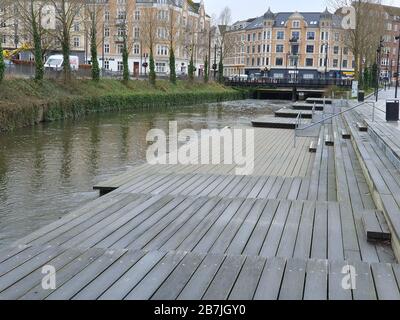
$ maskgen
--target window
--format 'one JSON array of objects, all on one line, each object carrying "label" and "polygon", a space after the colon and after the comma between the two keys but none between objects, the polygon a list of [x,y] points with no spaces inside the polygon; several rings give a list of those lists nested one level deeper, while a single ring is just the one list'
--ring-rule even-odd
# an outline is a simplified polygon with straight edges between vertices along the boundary
[{"label": "window", "polygon": [[136,10],[135,12],[135,16],[134,16],[136,21],[139,21],[140,19],[141,14],[140,10]]},{"label": "window", "polygon": [[117,50],[118,54],[122,54],[123,52],[123,44],[118,44],[117,46]]},{"label": "window", "polygon": [[343,68],[347,68],[348,65],[348,61],[347,60],[343,60],[343,65],[342,63]]},{"label": "window", "polygon": [[76,47],[80,47],[80,38],[78,37],[74,37],[73,40],[73,45],[76,49]]},{"label": "window", "polygon": [[314,64],[314,60],[311,58],[306,58],[306,67],[313,67]]},{"label": "window", "polygon": [[277,31],[277,40],[284,40],[284,31]]},{"label": "window", "polygon": [[333,50],[335,55],[339,54],[339,46],[334,46],[334,50]]},{"label": "window", "polygon": [[303,79],[310,80],[314,79],[314,74],[304,74],[303,77]]},{"label": "window", "polygon": [[166,63],[156,63],[156,72],[159,73],[165,73],[166,71]]},{"label": "window", "polygon": [[314,53],[314,45],[307,45],[306,48],[306,53],[310,53],[310,54]]},{"label": "window", "polygon": [[106,53],[110,53],[110,45],[108,44],[104,44],[104,52]]},{"label": "window", "polygon": [[307,40],[315,40],[315,32],[307,32]]},{"label": "window", "polygon": [[338,59],[333,59],[333,67],[336,68],[338,67]]},{"label": "window", "polygon": [[75,24],[74,22],[74,32],[79,32],[80,30],[80,25],[77,21]]},{"label": "window", "polygon": [[117,66],[117,70],[119,71],[123,71],[124,67],[123,69],[123,62],[122,61],[118,61]]},{"label": "window", "polygon": [[165,45],[158,45],[157,48],[157,54],[163,56],[167,56],[168,54],[168,47]]},{"label": "window", "polygon": [[104,61],[104,68],[107,70],[109,70],[109,61],[105,60],[107,61]]},{"label": "window", "polygon": [[138,44],[134,44],[133,51],[134,54],[136,55],[140,54],[140,45]]},{"label": "window", "polygon": [[135,39],[139,39],[140,37],[140,29],[137,27],[135,27],[134,30],[134,37]]},{"label": "window", "polygon": [[344,55],[348,55],[349,51],[348,47],[344,47],[343,49],[343,53]]},{"label": "window", "polygon": [[283,66],[283,58],[276,58],[275,65],[278,66]]},{"label": "window", "polygon": [[292,27],[295,28],[300,28],[300,21],[293,21],[292,23]]},{"label": "window", "polygon": [[293,31],[292,34],[292,39],[297,40],[301,39],[300,38],[300,32],[296,31]]},{"label": "window", "polygon": [[276,52],[279,53],[283,53],[284,50],[284,46],[282,45],[276,45]]},{"label": "window", "polygon": [[105,11],[104,15],[104,19],[105,21],[109,21],[110,19],[110,12],[109,11]]},{"label": "window", "polygon": [[109,37],[110,35],[110,30],[108,27],[104,29],[104,35],[105,37]]}]

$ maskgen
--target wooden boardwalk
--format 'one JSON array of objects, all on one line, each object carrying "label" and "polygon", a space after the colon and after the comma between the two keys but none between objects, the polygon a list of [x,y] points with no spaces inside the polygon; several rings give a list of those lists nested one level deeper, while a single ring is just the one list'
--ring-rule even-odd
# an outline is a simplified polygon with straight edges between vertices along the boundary
[{"label": "wooden boardwalk", "polygon": [[[378,153],[373,140],[359,133],[353,123],[359,115],[348,114],[349,118],[340,117],[319,127],[319,137],[301,137],[293,148],[293,130],[255,129],[255,170],[251,176],[236,176],[234,165],[173,165],[159,166],[141,165],[126,173],[95,187],[107,194],[20,240],[13,246],[0,253],[0,299],[81,299],[228,300],[246,299],[267,300],[351,300],[400,299],[400,269],[390,243],[368,241],[363,219],[364,214],[382,210],[371,184],[379,174],[368,175],[365,169],[377,168],[386,183],[399,183],[400,179],[392,162]],[[45,265],[55,266],[57,278],[57,289],[45,290],[41,287],[42,269]],[[343,288],[344,269],[350,266],[356,269],[356,290]],[[389,215],[384,214],[379,222],[395,234]],[[366,166],[362,156],[363,146],[373,148],[367,151],[374,160]],[[312,140],[316,142],[317,152],[312,154],[307,149]],[[343,130],[348,130],[353,138],[349,140],[342,137]],[[325,136],[332,136],[332,145],[325,145]],[[392,172],[393,181],[389,179],[388,172]]]}]

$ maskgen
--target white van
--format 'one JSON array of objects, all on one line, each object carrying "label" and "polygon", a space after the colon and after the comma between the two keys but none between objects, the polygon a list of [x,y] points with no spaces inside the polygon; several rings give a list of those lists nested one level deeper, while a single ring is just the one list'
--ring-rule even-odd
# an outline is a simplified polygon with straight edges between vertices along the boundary
[{"label": "white van", "polygon": [[[58,71],[63,69],[63,55],[51,55],[47,60],[45,64],[45,68],[52,69]],[[71,70],[78,70],[79,68],[79,57],[77,56],[70,56],[69,58],[70,62]]]}]

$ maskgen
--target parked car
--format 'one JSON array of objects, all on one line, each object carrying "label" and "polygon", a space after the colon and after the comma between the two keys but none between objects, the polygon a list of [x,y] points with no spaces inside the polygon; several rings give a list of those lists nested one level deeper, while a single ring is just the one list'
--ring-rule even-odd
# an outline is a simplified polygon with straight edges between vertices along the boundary
[{"label": "parked car", "polygon": [[239,75],[237,74],[230,76],[229,79],[231,81],[247,81],[248,79],[248,75],[244,74]]},{"label": "parked car", "polygon": [[[49,69],[57,71],[61,71],[63,68],[63,55],[51,55],[47,60],[44,66],[45,66],[46,69]],[[78,70],[79,68],[79,57],[77,56],[70,56],[69,58],[70,62],[71,70]]]}]

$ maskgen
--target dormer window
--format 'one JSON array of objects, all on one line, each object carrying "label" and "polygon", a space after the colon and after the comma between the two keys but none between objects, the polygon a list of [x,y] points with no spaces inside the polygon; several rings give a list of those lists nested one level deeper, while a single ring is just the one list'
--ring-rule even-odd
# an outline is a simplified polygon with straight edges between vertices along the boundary
[{"label": "dormer window", "polygon": [[298,20],[292,22],[292,27],[295,28],[300,28],[300,21],[296,21]]}]

